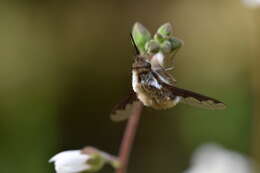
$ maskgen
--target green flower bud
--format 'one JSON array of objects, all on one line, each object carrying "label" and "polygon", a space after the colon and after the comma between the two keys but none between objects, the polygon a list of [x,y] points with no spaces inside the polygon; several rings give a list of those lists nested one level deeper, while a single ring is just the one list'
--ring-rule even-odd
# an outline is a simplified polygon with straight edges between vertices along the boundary
[{"label": "green flower bud", "polygon": [[169,40],[165,40],[160,46],[161,46],[161,49],[163,53],[168,54],[172,51],[172,45],[170,41]]},{"label": "green flower bud", "polygon": [[147,41],[151,40],[151,35],[149,31],[141,24],[137,22],[136,22],[133,27],[132,32],[133,38],[140,52],[143,53],[145,52],[145,45]]},{"label": "green flower bud", "polygon": [[157,33],[154,35],[154,40],[158,42],[158,43],[162,43],[164,40],[163,36],[161,34]]},{"label": "green flower bud", "polygon": [[171,24],[170,23],[166,23],[162,25],[162,27],[161,25],[157,31],[157,33],[161,34],[163,38],[167,38],[171,36],[173,31],[172,28]]},{"label": "green flower bud", "polygon": [[158,52],[159,52],[160,48],[160,45],[155,40],[152,40],[148,41],[145,45],[145,50],[147,53],[154,54]]},{"label": "green flower bud", "polygon": [[170,38],[169,40],[171,43],[172,47],[172,51],[173,51],[180,48],[184,43],[183,42],[183,41],[178,39],[174,37]]}]

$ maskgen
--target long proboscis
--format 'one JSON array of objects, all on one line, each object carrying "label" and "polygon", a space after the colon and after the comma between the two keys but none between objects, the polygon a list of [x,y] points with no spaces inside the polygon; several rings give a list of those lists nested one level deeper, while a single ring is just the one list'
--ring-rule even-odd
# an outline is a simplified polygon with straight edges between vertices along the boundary
[{"label": "long proboscis", "polygon": [[138,54],[139,56],[140,52],[137,46],[131,33],[130,34],[131,41],[135,49],[136,53],[137,56]]}]

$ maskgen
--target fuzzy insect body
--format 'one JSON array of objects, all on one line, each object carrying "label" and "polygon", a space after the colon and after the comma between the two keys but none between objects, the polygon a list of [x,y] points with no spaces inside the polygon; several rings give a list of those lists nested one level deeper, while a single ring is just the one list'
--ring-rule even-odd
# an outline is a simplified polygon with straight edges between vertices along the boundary
[{"label": "fuzzy insect body", "polygon": [[146,62],[146,59],[143,57],[137,57],[133,65],[132,70],[132,85],[134,92],[137,94],[137,98],[146,106],[152,107],[156,109],[165,109],[170,108],[176,105],[181,99],[179,96],[175,95],[171,92],[170,88],[169,88],[165,86],[174,82],[161,76],[160,77],[160,73],[155,73],[157,72],[153,71],[151,66],[149,62]]}]

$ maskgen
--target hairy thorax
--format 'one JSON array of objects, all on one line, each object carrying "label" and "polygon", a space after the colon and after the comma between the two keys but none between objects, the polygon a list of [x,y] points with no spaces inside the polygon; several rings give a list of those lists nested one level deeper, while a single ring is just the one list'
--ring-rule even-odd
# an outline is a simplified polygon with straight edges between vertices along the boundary
[{"label": "hairy thorax", "polygon": [[165,109],[170,108],[174,106],[180,101],[181,97],[175,96],[173,96],[171,92],[164,88],[163,87],[155,77],[149,72],[140,71],[136,70],[133,70],[132,75],[132,81],[133,89],[136,93],[138,98],[144,105],[152,107],[156,109]]}]

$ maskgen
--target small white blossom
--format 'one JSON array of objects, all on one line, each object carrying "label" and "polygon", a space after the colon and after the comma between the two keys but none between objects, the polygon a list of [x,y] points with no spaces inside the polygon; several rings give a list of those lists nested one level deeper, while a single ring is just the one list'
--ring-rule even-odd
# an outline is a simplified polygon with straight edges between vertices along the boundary
[{"label": "small white blossom", "polygon": [[242,0],[243,3],[250,8],[255,8],[260,7],[260,0]]},{"label": "small white blossom", "polygon": [[55,169],[57,173],[75,173],[85,171],[91,168],[91,167],[87,162],[90,158],[90,156],[85,154],[82,154],[80,150],[72,150],[70,151],[65,151],[57,154],[48,161],[50,162],[54,162],[55,166]]},{"label": "small white blossom", "polygon": [[225,149],[215,144],[206,144],[201,147],[194,152],[191,163],[192,164],[190,168],[183,173],[252,173],[252,165],[250,160],[244,156],[236,152]]},{"label": "small white blossom", "polygon": [[99,170],[103,167],[105,163],[110,163],[116,169],[119,165],[117,158],[99,150],[92,147],[86,147],[81,150],[73,150],[61,152],[52,157],[49,161],[50,162],[54,162],[56,173],[80,173],[85,171],[94,172],[98,171]]}]

